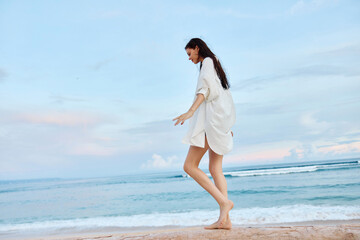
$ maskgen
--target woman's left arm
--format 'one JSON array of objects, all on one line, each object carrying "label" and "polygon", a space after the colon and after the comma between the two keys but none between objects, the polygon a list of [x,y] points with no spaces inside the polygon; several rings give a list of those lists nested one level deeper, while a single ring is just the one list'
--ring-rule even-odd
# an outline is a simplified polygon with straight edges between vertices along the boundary
[{"label": "woman's left arm", "polygon": [[205,98],[204,94],[199,93],[198,95],[197,93],[197,97],[196,99],[190,108],[187,112],[173,119],[173,121],[176,120],[178,121],[175,123],[175,127],[180,121],[182,126],[186,119],[188,119],[192,117],[194,113],[201,104],[205,99]]}]

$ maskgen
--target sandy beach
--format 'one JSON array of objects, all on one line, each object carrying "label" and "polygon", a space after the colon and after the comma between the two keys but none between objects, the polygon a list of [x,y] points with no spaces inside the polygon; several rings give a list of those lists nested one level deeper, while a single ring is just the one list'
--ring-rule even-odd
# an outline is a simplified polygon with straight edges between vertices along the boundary
[{"label": "sandy beach", "polygon": [[89,233],[90,232],[45,235],[34,237],[27,237],[9,238],[12,239],[43,240],[47,239],[56,240],[88,240],[95,239],[100,240],[151,239],[155,240],[170,239],[192,239],[196,240],[215,239],[273,239],[312,239],[316,240],[329,239],[360,239],[360,220],[351,220],[347,221],[325,221],[303,222],[288,224],[280,224],[248,226],[235,226],[230,230],[206,230],[201,226],[178,228],[180,227],[169,228],[152,228],[139,230],[133,229],[127,232],[121,232],[114,230]]}]

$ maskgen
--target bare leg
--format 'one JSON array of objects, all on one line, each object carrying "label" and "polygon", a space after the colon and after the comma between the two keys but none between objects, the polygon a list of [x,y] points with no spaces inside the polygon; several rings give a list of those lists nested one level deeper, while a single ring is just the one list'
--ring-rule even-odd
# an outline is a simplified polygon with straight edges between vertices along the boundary
[{"label": "bare leg", "polygon": [[211,194],[218,203],[220,207],[219,225],[221,228],[224,224],[229,211],[233,208],[233,202],[227,199],[227,196],[224,196],[223,194],[202,170],[198,168],[200,161],[205,153],[209,148],[206,137],[205,138],[205,148],[202,148],[194,146],[190,146],[189,151],[184,164],[184,171],[186,172],[197,182],[207,191]]},{"label": "bare leg", "polygon": [[[219,155],[214,152],[210,149],[209,150],[209,170],[214,180],[215,184],[217,187],[227,199],[228,195],[227,190],[227,185],[225,176],[223,175],[222,166],[223,155]],[[232,225],[228,212],[225,223],[220,226],[219,221],[220,219],[214,223],[210,225],[205,227],[205,229],[212,229],[216,228],[231,229]]]}]

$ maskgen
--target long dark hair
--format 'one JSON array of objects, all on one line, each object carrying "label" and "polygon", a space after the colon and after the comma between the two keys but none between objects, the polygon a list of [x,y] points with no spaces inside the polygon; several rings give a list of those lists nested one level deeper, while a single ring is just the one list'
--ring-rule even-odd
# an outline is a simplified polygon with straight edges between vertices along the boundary
[{"label": "long dark hair", "polygon": [[[195,49],[197,45],[199,49],[199,56],[203,57],[205,59],[206,57],[210,57],[213,61],[215,70],[216,70],[218,76],[221,81],[221,84],[224,89],[226,89],[230,88],[230,85],[228,81],[225,73],[219,61],[216,57],[216,55],[212,52],[204,41],[199,38],[192,38],[187,44],[185,47],[186,50],[188,48]],[[201,70],[202,65],[202,61],[200,67]]]}]

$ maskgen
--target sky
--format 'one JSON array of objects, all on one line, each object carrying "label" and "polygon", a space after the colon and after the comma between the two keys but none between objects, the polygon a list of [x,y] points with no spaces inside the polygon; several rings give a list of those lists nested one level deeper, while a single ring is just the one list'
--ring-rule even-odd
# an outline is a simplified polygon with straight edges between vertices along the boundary
[{"label": "sky", "polygon": [[[236,109],[236,123],[233,128],[234,136],[234,149],[223,157],[223,167],[354,158],[360,157],[360,2],[355,0],[212,1],[38,1],[0,1],[0,180],[8,180],[57,177],[66,178],[110,176],[168,171],[182,171],[189,146],[181,142],[188,128],[188,124],[174,126],[172,119],[187,111],[192,104],[200,67],[189,60],[184,48],[192,37],[202,38],[219,59],[228,77]],[[208,152],[198,167],[208,170]]]}]

